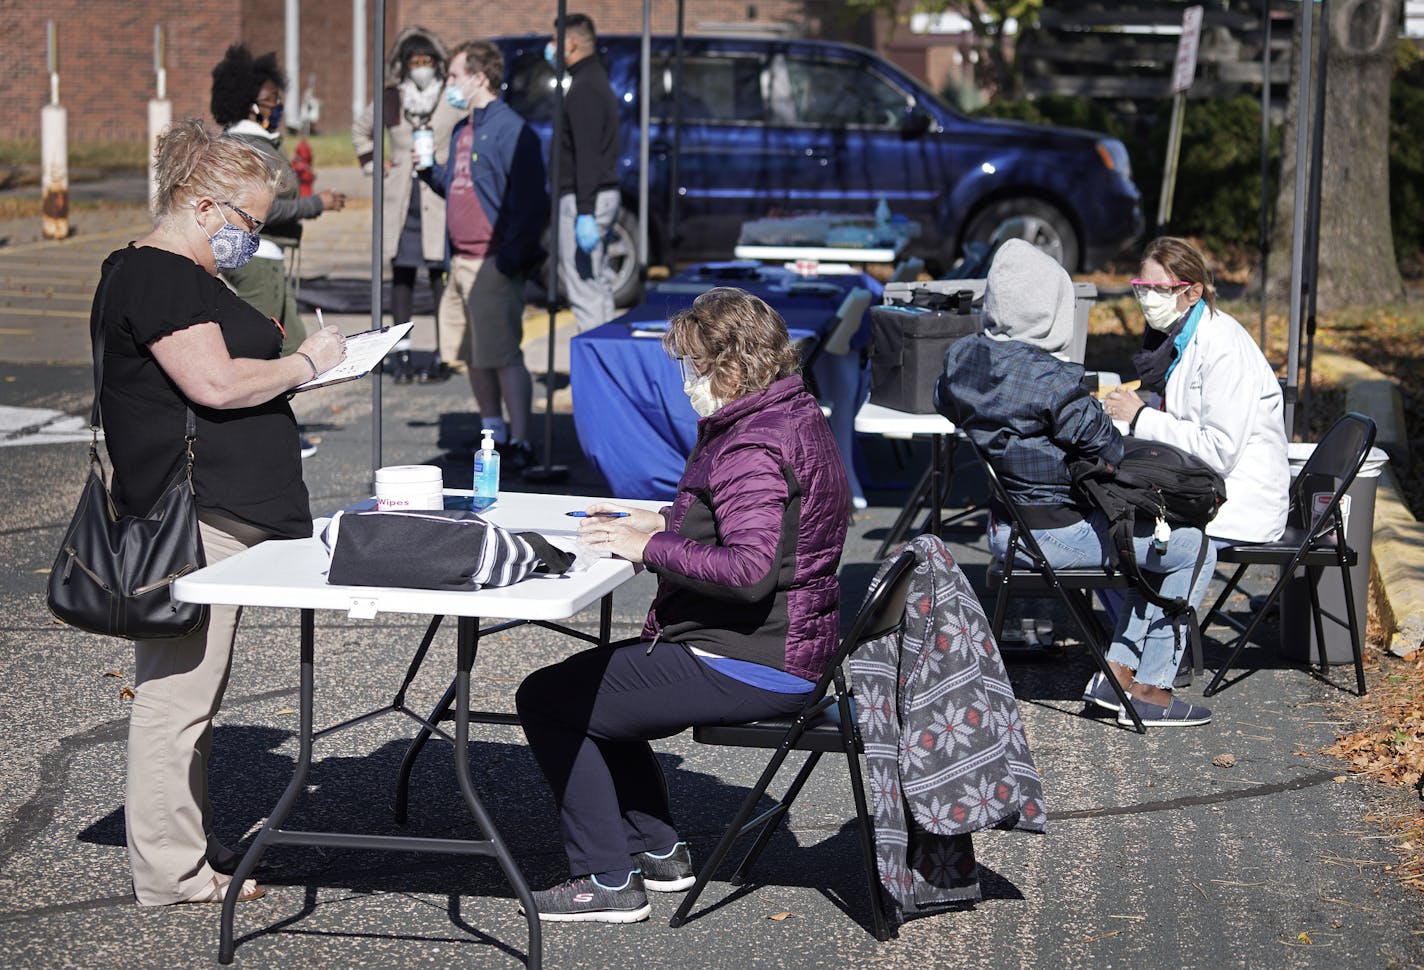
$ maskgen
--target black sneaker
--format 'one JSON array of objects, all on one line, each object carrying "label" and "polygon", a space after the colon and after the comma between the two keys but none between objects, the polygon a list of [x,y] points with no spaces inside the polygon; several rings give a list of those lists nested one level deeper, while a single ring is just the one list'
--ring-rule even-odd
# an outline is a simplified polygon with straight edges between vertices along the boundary
[{"label": "black sneaker", "polygon": [[640,868],[646,890],[660,892],[682,891],[691,887],[696,880],[687,842],[678,842],[666,856],[660,857],[649,852],[638,853],[633,856],[634,863]]},{"label": "black sneaker", "polygon": [[524,469],[539,464],[533,448],[528,441],[515,439],[497,447],[504,467],[512,473],[522,472]]},{"label": "black sneaker", "polygon": [[539,920],[555,922],[585,922],[630,923],[646,920],[651,912],[641,875],[636,870],[629,875],[626,885],[618,890],[601,885],[592,875],[575,878],[543,891],[537,891],[532,894]]},{"label": "black sneaker", "polygon": [[300,456],[304,459],[314,456],[317,452],[318,448],[316,443],[305,437],[300,437],[299,442]]}]

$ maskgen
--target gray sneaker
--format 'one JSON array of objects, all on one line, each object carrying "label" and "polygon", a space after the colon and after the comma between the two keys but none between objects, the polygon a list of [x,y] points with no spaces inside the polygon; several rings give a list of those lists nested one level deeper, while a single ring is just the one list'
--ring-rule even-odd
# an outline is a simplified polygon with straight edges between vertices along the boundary
[{"label": "gray sneaker", "polygon": [[587,922],[628,923],[646,920],[651,912],[641,875],[634,870],[623,887],[614,889],[601,885],[592,875],[575,878],[545,890],[532,893],[539,920],[555,922]]},{"label": "gray sneaker", "polygon": [[640,870],[647,890],[659,892],[683,891],[691,887],[696,881],[688,844],[679,841],[665,856],[659,856],[648,852],[636,853],[632,859]]},{"label": "gray sneaker", "polygon": [[[1177,727],[1206,725],[1212,718],[1212,711],[1202,706],[1191,704],[1179,698],[1173,697],[1166,706],[1157,705],[1133,696],[1130,701],[1146,727]],[[1122,726],[1135,726],[1125,709],[1118,714],[1117,723]]]}]

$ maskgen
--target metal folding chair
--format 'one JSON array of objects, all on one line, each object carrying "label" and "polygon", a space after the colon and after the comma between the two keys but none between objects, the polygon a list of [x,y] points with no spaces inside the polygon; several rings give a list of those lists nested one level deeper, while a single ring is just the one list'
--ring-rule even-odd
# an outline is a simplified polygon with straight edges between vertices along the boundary
[{"label": "metal folding chair", "polygon": [[[1337,420],[1321,439],[1292,485],[1287,529],[1280,539],[1269,543],[1229,545],[1218,550],[1218,562],[1238,566],[1202,623],[1203,630],[1217,619],[1230,620],[1221,610],[1250,565],[1279,566],[1280,577],[1233,644],[1232,651],[1204,691],[1208,697],[1222,689],[1225,676],[1298,569],[1305,568],[1321,671],[1327,670],[1323,618],[1327,616],[1320,603],[1316,584],[1327,568],[1338,567],[1343,587],[1347,627],[1351,638],[1358,694],[1365,694],[1362,630],[1355,608],[1350,571],[1358,556],[1347,544],[1341,507],[1342,499],[1366,460],[1376,435],[1376,424],[1370,417],[1350,411]],[[1316,511],[1315,497],[1329,495],[1329,501]],[[1339,623],[1341,618],[1330,615],[1332,622]]]},{"label": "metal folding chair", "polygon": [[[874,848],[872,820],[859,761],[863,749],[852,704],[852,691],[842,668],[854,649],[889,632],[902,623],[906,597],[916,557],[907,549],[888,568],[879,584],[873,587],[801,713],[792,718],[779,718],[736,725],[695,727],[694,740],[705,744],[770,749],[776,752],[743,802],[669,923],[675,928],[685,924],[699,896],[740,836],[760,830],[758,837],[730,880],[733,885],[740,886],[806,783],[823,754],[841,752],[846,756],[855,808],[861,853],[876,939],[887,940],[890,932],[882,903]],[[791,751],[809,752],[806,760],[779,801],[752,819],[753,813]]]},{"label": "metal folding chair", "polygon": [[[990,570],[990,585],[998,587],[991,625],[996,639],[1002,641],[1002,630],[1010,597],[1016,594],[1058,597],[1089,649],[1088,653],[1104,675],[1139,732],[1146,733],[1146,728],[1106,661],[1106,644],[1109,633],[1094,615],[1092,596],[1094,591],[1109,589],[1128,590],[1134,585],[1129,577],[1108,567],[1057,569],[1052,566],[1023,520],[1021,512],[986,455],[968,439],[982,465],[994,499],[1010,518],[1010,537],[1004,561]],[[1199,675],[1202,669],[1201,632],[1194,609],[1189,611],[1184,621],[1194,672]]]}]

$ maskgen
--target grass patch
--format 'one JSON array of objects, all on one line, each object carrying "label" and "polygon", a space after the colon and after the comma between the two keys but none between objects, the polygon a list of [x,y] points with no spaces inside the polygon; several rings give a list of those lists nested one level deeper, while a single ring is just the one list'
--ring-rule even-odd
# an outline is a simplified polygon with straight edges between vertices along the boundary
[{"label": "grass patch", "polygon": [[[148,147],[145,141],[94,141],[72,140],[68,143],[68,161],[71,182],[118,173],[140,173],[146,171],[148,163]],[[39,139],[0,139],[0,189],[39,184],[41,147]],[[348,131],[308,136],[315,164],[319,166],[336,167],[356,166],[357,162]],[[284,137],[283,146],[289,156],[300,140],[300,135],[289,134]]]}]

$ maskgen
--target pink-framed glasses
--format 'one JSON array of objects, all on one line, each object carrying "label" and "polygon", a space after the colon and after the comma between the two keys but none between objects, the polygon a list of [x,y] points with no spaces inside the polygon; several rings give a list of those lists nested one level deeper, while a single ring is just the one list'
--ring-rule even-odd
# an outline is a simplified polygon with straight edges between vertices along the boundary
[{"label": "pink-framed glasses", "polygon": [[1134,279],[1129,282],[1136,296],[1140,297],[1150,293],[1166,296],[1171,296],[1182,288],[1189,287],[1193,284],[1189,281],[1149,281],[1138,279]]}]

